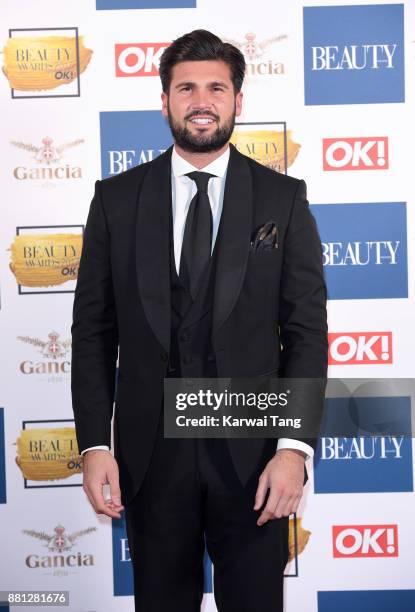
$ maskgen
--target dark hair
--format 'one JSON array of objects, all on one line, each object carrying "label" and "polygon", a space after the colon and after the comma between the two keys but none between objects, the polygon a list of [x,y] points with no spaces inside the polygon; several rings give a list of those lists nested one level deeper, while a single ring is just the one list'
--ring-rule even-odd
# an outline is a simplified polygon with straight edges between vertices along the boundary
[{"label": "dark hair", "polygon": [[232,81],[235,93],[241,90],[245,72],[245,60],[243,54],[232,44],[223,42],[214,34],[206,30],[198,29],[184,35],[174,41],[163,53],[160,60],[159,71],[163,92],[167,93],[170,86],[172,69],[177,63],[188,61],[220,60],[225,62],[230,68]]}]

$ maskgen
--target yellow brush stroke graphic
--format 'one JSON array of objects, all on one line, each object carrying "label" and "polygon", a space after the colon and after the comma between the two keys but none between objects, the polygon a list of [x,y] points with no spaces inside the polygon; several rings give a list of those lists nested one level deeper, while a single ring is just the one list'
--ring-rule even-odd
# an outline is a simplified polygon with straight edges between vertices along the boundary
[{"label": "yellow brush stroke graphic", "polygon": [[32,235],[17,235],[10,248],[11,254],[10,268],[20,285],[28,287],[46,287],[60,285],[70,280],[76,280],[82,248],[83,234],[54,234]]},{"label": "yellow brush stroke graphic", "polygon": [[17,451],[16,462],[26,480],[44,481],[68,478],[74,474],[78,474],[82,472],[81,464],[74,427],[62,428],[44,428],[23,430],[17,441]]},{"label": "yellow brush stroke graphic", "polygon": [[295,529],[294,520],[292,519],[289,520],[289,555],[288,562],[292,561],[295,557],[296,551],[299,555],[305,548],[309,540],[311,532],[302,528],[302,519],[297,517],[296,523],[297,529],[297,552],[295,546],[295,535],[294,531]]},{"label": "yellow brush stroke graphic", "polygon": [[[9,82],[11,88],[21,91],[38,91],[54,89],[61,85],[70,83],[76,79],[78,75],[77,44],[77,37],[47,36],[38,37],[23,37],[9,38],[3,50],[4,56],[4,62],[3,71]],[[84,47],[83,37],[79,37],[79,74],[85,70],[92,56],[93,51]]]},{"label": "yellow brush stroke graphic", "polygon": [[[284,132],[280,131],[272,130],[239,131],[236,129],[231,137],[231,141],[241,153],[270,168],[277,171],[285,172],[285,157]],[[292,141],[292,131],[286,131],[287,145],[287,167],[291,166],[295,160],[301,147],[301,145]]]}]

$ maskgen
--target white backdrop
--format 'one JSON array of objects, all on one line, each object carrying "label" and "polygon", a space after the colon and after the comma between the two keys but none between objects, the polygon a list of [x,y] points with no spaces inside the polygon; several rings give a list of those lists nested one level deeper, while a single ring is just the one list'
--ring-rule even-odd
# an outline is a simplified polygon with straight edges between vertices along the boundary
[{"label": "white backdrop", "polygon": [[[1,49],[9,40],[9,29],[33,29],[24,36],[53,35],[44,28],[77,28],[85,47],[93,52],[80,78],[80,97],[63,97],[64,90],[73,91],[77,83],[31,93],[33,97],[19,99],[11,95],[10,71],[0,75],[1,124],[0,155],[2,217],[0,226],[1,372],[0,404],[4,415],[5,466],[4,503],[0,504],[1,561],[0,589],[71,590],[70,611],[133,611],[133,598],[114,594],[114,577],[129,561],[118,557],[110,519],[95,515],[81,487],[81,467],[76,468],[70,389],[70,331],[74,281],[26,288],[9,268],[17,233],[38,237],[26,240],[26,250],[45,234],[53,234],[54,254],[43,255],[44,274],[53,257],[62,257],[62,244],[73,244],[85,223],[95,180],[101,176],[100,111],[159,111],[161,90],[158,76],[116,77],[115,44],[167,43],[186,32],[201,26],[242,45],[250,33],[258,57],[248,59],[255,67],[279,64],[279,74],[248,75],[244,87],[243,122],[285,123],[292,140],[301,146],[287,173],[306,180],[311,204],[406,202],[407,215],[408,271],[408,297],[375,299],[335,299],[328,301],[330,333],[389,333],[393,346],[392,364],[373,359],[368,363],[330,365],[330,377],[411,377],[413,373],[414,315],[414,199],[413,186],[415,9],[413,1],[405,1],[405,103],[309,105],[304,102],[303,1],[261,0],[244,4],[236,1],[198,0],[196,8],[172,9],[96,10],[94,0],[5,2],[0,5]],[[298,514],[297,537],[303,542],[303,529],[310,532],[308,542],[287,567],[286,611],[317,611],[318,591],[338,591],[415,589],[413,567],[415,501],[413,490],[314,494],[313,465],[309,465],[310,476]],[[388,137],[390,168],[382,170],[323,171],[322,138],[349,138]],[[332,528],[341,525],[397,526],[398,555],[334,558]],[[21,432],[41,428],[46,431],[42,448],[33,430],[26,439]],[[356,3],[319,0],[318,6],[351,6]],[[205,593],[204,610],[215,611],[212,593]],[[64,567],[49,567],[57,555],[65,556]],[[42,168],[52,169],[56,176],[38,178]],[[67,541],[66,537],[83,530],[89,531]],[[57,158],[45,162],[45,152]],[[75,464],[67,466],[72,451]]]}]

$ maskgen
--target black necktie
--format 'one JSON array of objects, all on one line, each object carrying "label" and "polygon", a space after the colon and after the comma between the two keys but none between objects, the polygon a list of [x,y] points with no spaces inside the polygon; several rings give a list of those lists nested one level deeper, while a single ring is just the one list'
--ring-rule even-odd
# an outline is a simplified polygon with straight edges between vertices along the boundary
[{"label": "black necktie", "polygon": [[189,290],[193,300],[195,300],[199,285],[210,259],[211,252],[212,232],[212,214],[208,195],[207,191],[209,179],[216,176],[205,172],[195,171],[187,174],[188,177],[195,181],[197,187],[197,191],[190,204],[186,219],[180,260],[179,275],[183,283]]}]

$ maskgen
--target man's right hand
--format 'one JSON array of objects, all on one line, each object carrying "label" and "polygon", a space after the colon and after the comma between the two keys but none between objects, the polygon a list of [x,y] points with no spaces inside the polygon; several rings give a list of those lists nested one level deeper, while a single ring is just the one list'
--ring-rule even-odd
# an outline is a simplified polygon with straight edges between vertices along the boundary
[{"label": "man's right hand", "polygon": [[[87,495],[96,513],[100,514],[104,514],[112,518],[121,518],[120,512],[125,508],[121,503],[121,495],[119,483],[119,472],[117,463],[111,452],[104,450],[90,450],[83,454],[83,488]],[[103,486],[108,483],[110,487],[110,499],[105,500],[103,496]]]}]

